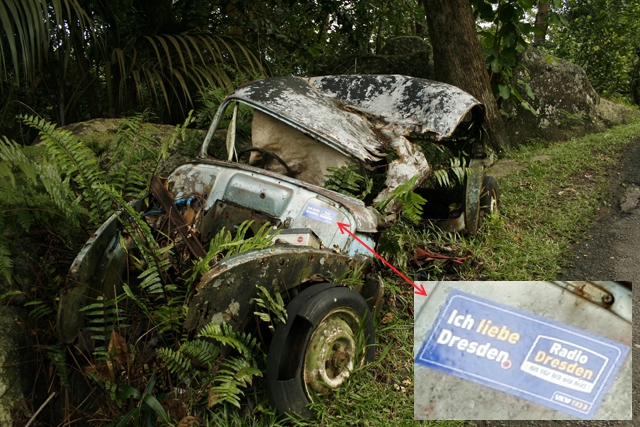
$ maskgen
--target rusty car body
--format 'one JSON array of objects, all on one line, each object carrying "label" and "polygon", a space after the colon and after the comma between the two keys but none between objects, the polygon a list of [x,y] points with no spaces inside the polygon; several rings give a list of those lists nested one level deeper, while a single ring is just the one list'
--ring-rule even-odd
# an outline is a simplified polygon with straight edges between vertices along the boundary
[{"label": "rusty car body", "polygon": [[[326,168],[356,161],[369,169],[384,168],[386,172],[385,188],[377,195],[375,202],[389,197],[398,186],[417,175],[416,186],[430,174],[429,162],[411,136],[427,136],[437,143],[464,136],[469,137],[470,171],[465,191],[465,212],[449,221],[452,228],[477,232],[484,169],[488,157],[480,135],[484,112],[481,103],[454,86],[416,78],[394,75],[374,76],[276,77],[243,85],[222,102],[205,139],[198,158],[175,169],[166,180],[167,200],[183,201],[193,197],[201,200],[199,221],[191,226],[195,232],[182,235],[185,240],[194,240],[193,246],[205,245],[220,229],[233,230],[245,220],[253,220],[252,233],[267,223],[281,232],[274,248],[246,252],[223,259],[204,274],[189,305],[184,329],[192,332],[211,322],[227,322],[240,331],[253,320],[253,302],[258,285],[287,296],[288,322],[277,327],[268,353],[267,386],[271,401],[279,410],[311,415],[306,406],[311,400],[311,390],[320,391],[339,386],[362,359],[373,360],[375,338],[372,317],[379,307],[383,289],[373,266],[373,255],[351,236],[340,232],[337,222],[349,224],[353,235],[374,248],[380,224],[399,212],[400,205],[388,204],[385,218],[360,200],[321,187]],[[120,217],[116,213],[94,234],[77,257],[70,271],[66,289],[62,294],[57,327],[63,342],[73,342],[83,324],[81,308],[98,295],[111,295],[125,273],[126,251],[118,237]],[[276,154],[275,171],[236,162],[236,122],[239,103],[254,108],[254,135],[265,135],[263,142],[254,141],[254,152]],[[226,134],[227,162],[209,157],[209,148],[228,107],[234,109]],[[361,266],[365,274],[364,284],[353,289],[331,283],[331,279]],[[356,354],[356,334],[364,322],[367,347],[364,354]],[[137,210],[150,210],[138,200],[132,204]],[[277,131],[264,132],[259,123],[265,123]],[[167,210],[182,213],[185,208],[171,207],[170,201]],[[293,140],[305,144],[302,149],[288,143]],[[390,152],[396,152],[392,161],[385,160]],[[155,197],[165,191],[157,187]],[[197,258],[201,249],[191,250]],[[180,214],[175,222],[180,229]]]}]

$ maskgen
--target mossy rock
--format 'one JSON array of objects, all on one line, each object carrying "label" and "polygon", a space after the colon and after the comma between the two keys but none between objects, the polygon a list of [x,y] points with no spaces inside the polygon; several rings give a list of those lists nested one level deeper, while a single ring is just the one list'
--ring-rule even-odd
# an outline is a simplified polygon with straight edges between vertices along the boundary
[{"label": "mossy rock", "polygon": [[[69,131],[80,138],[83,142],[99,159],[101,166],[107,167],[111,160],[110,154],[116,142],[118,130],[122,123],[123,119],[98,118],[61,127],[59,128]],[[202,130],[187,129],[185,139],[179,137],[174,146],[169,152],[169,156],[160,163],[157,174],[161,176],[166,176],[178,166],[195,158],[206,133]],[[157,143],[150,148],[159,150],[165,140],[170,137],[176,126],[147,123],[144,125],[144,132],[150,136]],[[37,139],[33,144],[39,144],[41,140]]]},{"label": "mossy rock", "polygon": [[25,389],[32,385],[34,367],[24,360],[31,359],[25,355],[25,336],[19,325],[23,316],[22,310],[0,304],[0,426],[9,426],[14,425],[16,408],[25,398]]},{"label": "mossy rock", "polygon": [[[560,141],[591,133],[600,132],[613,125],[626,123],[630,118],[640,114],[637,110],[623,105],[614,103],[600,97],[591,85],[585,72],[580,66],[553,56],[535,48],[531,47],[518,56],[518,63],[524,67],[516,69],[512,83],[517,85],[519,91],[536,111],[536,115],[522,107],[513,97],[503,103],[502,107],[507,112],[506,129],[513,143],[519,144],[534,140]],[[527,98],[522,84],[515,84],[519,80],[528,82],[535,97],[533,100]]]}]

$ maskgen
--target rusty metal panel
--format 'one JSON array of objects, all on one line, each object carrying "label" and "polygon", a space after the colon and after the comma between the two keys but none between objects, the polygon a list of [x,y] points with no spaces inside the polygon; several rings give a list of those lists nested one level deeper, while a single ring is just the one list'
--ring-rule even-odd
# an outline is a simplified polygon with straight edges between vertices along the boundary
[{"label": "rusty metal panel", "polygon": [[[59,338],[64,342],[72,342],[76,337],[78,328],[83,324],[84,317],[82,312],[78,311],[82,307],[86,306],[91,299],[103,294],[113,297],[114,289],[120,288],[124,271],[126,252],[120,244],[118,231],[120,226],[119,212],[111,216],[92,236],[85,244],[74,260],[68,274],[65,288],[60,293],[60,299],[56,327]],[[142,207],[142,200],[135,200],[130,203],[138,212]]]},{"label": "rusty metal panel", "polygon": [[[187,163],[179,167],[169,178],[169,189],[176,188],[188,188],[188,182],[207,173],[216,177],[210,188],[205,209],[210,209],[217,200],[225,199],[226,184],[233,176],[240,174],[274,184],[280,187],[285,187],[293,191],[293,198],[298,204],[302,200],[306,201],[310,198],[323,197],[331,203],[341,207],[349,213],[347,221],[352,227],[352,231],[359,231],[365,233],[376,233],[378,221],[375,211],[359,200],[336,192],[272,172],[250,166],[235,163],[231,163],[210,159]],[[289,217],[293,220],[293,216],[286,207],[280,218],[283,223]],[[296,227],[306,227],[306,225],[296,225]]]},{"label": "rusty metal panel", "polygon": [[255,177],[242,174],[236,174],[228,181],[223,198],[246,207],[258,210],[274,216],[281,216],[292,200],[293,190],[282,185]]},{"label": "rusty metal panel", "polygon": [[467,121],[480,124],[484,117],[484,107],[474,97],[454,86],[425,79],[396,75],[343,75],[307,78],[293,77],[275,77],[251,82],[240,87],[222,103],[214,119],[199,155],[206,158],[206,150],[225,109],[230,102],[239,101],[247,104],[274,117],[352,158],[367,162],[376,162],[384,157],[383,149],[389,143],[376,134],[381,127],[389,126],[397,128],[400,135],[434,133],[436,140],[452,137],[461,123]]},{"label": "rusty metal panel", "polygon": [[456,87],[445,83],[399,75],[339,75],[308,78],[309,83],[327,96],[334,98],[343,104],[353,106],[367,113],[378,117],[388,123],[402,128],[404,134],[413,133],[423,134],[429,132],[435,133],[437,140],[451,137],[458,126],[473,109],[475,120],[481,121],[484,114],[480,102],[467,93]]},{"label": "rusty metal panel", "polygon": [[198,164],[192,164],[186,167],[181,166],[172,172],[169,179],[169,190],[176,199],[180,199],[187,195],[198,194],[203,196],[209,194],[215,182],[219,170],[213,166]]},{"label": "rusty metal panel", "polygon": [[361,257],[354,258],[327,250],[321,250],[285,245],[269,249],[246,252],[223,260],[203,276],[197,287],[197,292],[190,305],[184,327],[188,331],[197,330],[210,322],[220,323],[224,321],[231,324],[238,330],[242,330],[253,316],[254,304],[251,300],[256,294],[257,286],[263,286],[270,291],[284,292],[297,287],[310,278],[321,276],[330,281],[331,275],[340,276],[357,263],[369,262],[372,260]]},{"label": "rusty metal panel", "polygon": [[471,235],[475,235],[477,231],[480,212],[480,203],[484,173],[484,160],[472,159],[469,166],[469,173],[467,179],[466,188],[465,219],[466,227]]}]

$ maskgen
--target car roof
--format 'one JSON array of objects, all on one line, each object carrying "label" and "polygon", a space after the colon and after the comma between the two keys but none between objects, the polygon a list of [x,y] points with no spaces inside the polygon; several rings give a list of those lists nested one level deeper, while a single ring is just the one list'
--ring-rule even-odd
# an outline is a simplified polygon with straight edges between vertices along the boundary
[{"label": "car roof", "polygon": [[385,157],[385,148],[388,142],[379,130],[385,127],[394,127],[394,132],[402,135],[417,134],[432,134],[437,141],[451,137],[460,123],[468,119],[471,111],[474,122],[483,121],[484,109],[478,100],[455,86],[420,78],[397,75],[337,75],[307,78],[290,76],[268,78],[248,83],[240,87],[224,101],[219,110],[223,110],[231,101],[239,101],[274,117],[348,156],[366,162],[375,162]]}]

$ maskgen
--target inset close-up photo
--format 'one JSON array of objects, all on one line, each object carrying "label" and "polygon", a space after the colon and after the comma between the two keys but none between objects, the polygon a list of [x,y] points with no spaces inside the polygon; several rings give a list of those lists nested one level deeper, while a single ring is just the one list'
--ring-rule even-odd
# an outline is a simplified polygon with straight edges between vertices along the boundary
[{"label": "inset close-up photo", "polygon": [[523,420],[585,419],[630,420],[632,416],[632,286],[630,282],[581,281],[547,282],[537,281],[455,282],[422,282],[428,296],[415,295],[415,326],[414,359],[415,390],[414,419]]}]

